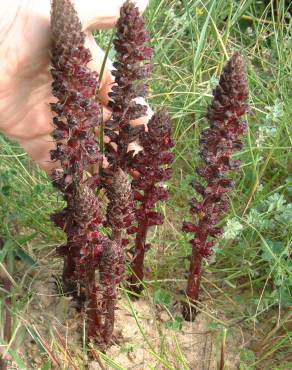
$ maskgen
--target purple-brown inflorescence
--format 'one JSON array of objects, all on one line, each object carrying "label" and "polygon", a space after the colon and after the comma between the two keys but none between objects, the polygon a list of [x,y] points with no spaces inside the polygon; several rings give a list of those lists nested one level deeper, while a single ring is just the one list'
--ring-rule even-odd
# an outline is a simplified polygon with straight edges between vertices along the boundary
[{"label": "purple-brown inflorescence", "polygon": [[126,1],[122,7],[120,13],[120,17],[117,23],[117,32],[114,40],[114,44],[116,52],[116,61],[114,64],[115,70],[112,72],[115,78],[116,83],[109,94],[110,98],[109,106],[112,108],[112,119],[107,125],[106,133],[116,145],[108,145],[108,158],[114,169],[118,167],[127,170],[127,161],[132,159],[127,155],[128,145],[136,139],[143,126],[134,130],[130,124],[130,120],[134,120],[146,115],[147,110],[147,106],[138,103],[135,99],[143,97],[147,94],[147,86],[144,81],[149,77],[150,71],[150,64],[146,62],[151,58],[152,50],[147,44],[149,40],[149,36],[145,28],[144,19],[139,15],[139,10],[131,1]]},{"label": "purple-brown inflorescence", "polygon": [[61,167],[52,173],[52,179],[55,186],[62,192],[67,205],[65,209],[53,215],[52,219],[67,235],[67,243],[57,249],[64,258],[63,278],[65,289],[70,291],[86,308],[85,312],[88,319],[88,338],[94,338],[103,349],[109,340],[102,336],[106,326],[107,312],[100,310],[99,294],[103,287],[97,286],[95,272],[99,267],[105,253],[105,249],[108,245],[108,239],[101,234],[99,229],[103,222],[103,217],[100,209],[99,202],[94,193],[94,188],[101,182],[97,174],[89,179],[86,178],[86,171],[91,166],[99,167],[102,161],[95,135],[95,129],[100,119],[100,107],[95,101],[95,97],[98,86],[96,73],[91,71],[87,66],[91,56],[90,51],[84,47],[85,35],[82,31],[81,24],[73,7],[69,0],[53,0],[51,16],[52,46],[51,58],[52,68],[51,72],[53,77],[52,92],[57,99],[56,103],[50,104],[55,116],[53,120],[55,127],[52,135],[56,143],[56,149],[51,151],[51,159],[59,163]]},{"label": "purple-brown inflorescence", "polygon": [[[65,228],[67,235],[67,244],[64,252],[69,247],[75,257],[75,270],[72,281],[77,282],[77,291],[74,296],[84,300],[85,311],[88,322],[88,328],[87,332],[88,338],[93,339],[99,344],[102,349],[106,347],[105,342],[108,339],[103,337],[102,332],[107,324],[107,314],[105,310],[100,310],[102,296],[98,295],[99,291],[103,288],[96,281],[95,271],[101,266],[103,254],[109,240],[99,232],[99,228],[103,220],[98,199],[96,197],[93,190],[88,186],[79,184],[74,190],[72,198],[72,202],[68,203],[67,209],[69,211],[67,216],[70,222],[71,227]],[[62,254],[64,246],[58,249]]]},{"label": "purple-brown inflorescence", "polygon": [[102,305],[101,312],[105,313],[102,332],[102,347],[106,348],[113,343],[113,334],[115,314],[115,307],[117,299],[117,287],[123,279],[125,262],[125,255],[121,243],[116,243],[115,240],[108,240],[103,252],[100,265],[99,273],[100,277],[101,297],[100,301]]},{"label": "purple-brown inflorescence", "polygon": [[[91,58],[89,50],[84,47],[85,37],[76,13],[69,0],[52,1],[51,28],[53,45],[51,58],[52,68],[51,72],[53,77],[52,90],[53,95],[59,100],[51,105],[52,111],[56,114],[53,120],[55,127],[52,135],[56,142],[56,149],[51,151],[51,159],[60,162],[61,169],[54,172],[52,176],[55,185],[62,191],[67,202],[67,208],[53,216],[53,221],[69,235],[75,224],[70,216],[74,213],[76,191],[83,181],[84,171],[89,165],[99,164],[102,158],[98,150],[94,130],[100,119],[100,107],[94,102],[97,85],[97,75],[88,69],[87,64]],[[71,246],[72,238],[69,238],[67,245],[62,247],[62,251],[65,261],[63,278],[66,286],[74,276],[76,265],[80,250]]]},{"label": "purple-brown inflorescence", "polygon": [[105,348],[110,345],[113,341],[114,318],[115,306],[117,299],[117,287],[123,278],[125,263],[125,254],[123,248],[122,231],[128,228],[132,223],[134,217],[133,212],[133,200],[131,186],[129,182],[128,177],[122,169],[117,168],[111,177],[106,179],[108,184],[104,184],[107,191],[108,201],[106,216],[105,226],[110,227],[112,231],[111,240],[107,240],[104,246],[99,267],[99,275],[100,283],[99,300],[101,303],[100,312],[104,313],[102,328],[102,334],[103,342],[100,346]]},{"label": "purple-brown inflorescence", "polygon": [[132,184],[132,188],[134,192],[134,199],[138,205],[136,211],[136,225],[128,229],[128,233],[136,233],[134,257],[131,264],[132,272],[130,279],[131,289],[137,293],[141,292],[143,285],[140,283],[144,275],[144,259],[145,253],[150,246],[146,243],[147,231],[150,226],[159,225],[163,223],[163,215],[155,210],[156,203],[159,201],[166,201],[168,198],[168,190],[161,184],[171,178],[171,171],[169,166],[172,162],[173,156],[170,150],[174,145],[171,136],[171,123],[168,115],[163,109],[152,116],[148,124],[148,132],[142,132],[139,136],[139,143],[143,146],[143,151],[139,152],[135,157],[135,161],[131,161],[131,171],[134,177]]},{"label": "purple-brown inflorescence", "polygon": [[[144,254],[147,248],[146,242],[147,230],[149,226],[158,225],[163,222],[163,216],[155,210],[155,204],[160,200],[166,200],[168,196],[168,191],[158,184],[170,178],[170,169],[163,167],[172,161],[172,154],[168,151],[172,146],[170,122],[166,113],[162,111],[153,116],[149,123],[146,132],[144,125],[133,127],[129,122],[146,115],[147,106],[138,103],[137,98],[146,96],[148,90],[145,80],[150,76],[150,66],[149,61],[152,55],[152,49],[147,45],[149,38],[143,19],[140,15],[137,7],[131,1],[126,1],[121,9],[120,18],[117,24],[117,35],[114,41],[115,49],[117,54],[114,74],[116,83],[109,94],[113,115],[106,132],[113,142],[108,147],[108,157],[110,164],[110,169],[104,172],[116,171],[119,167],[133,176],[132,189],[134,193],[134,200],[138,205],[135,212],[136,220],[136,225],[128,229],[128,233],[136,233],[135,251],[132,263],[133,274],[130,279],[131,287],[137,292],[141,290],[142,286],[139,282],[143,277]],[[129,144],[136,140],[144,149],[136,155],[129,151]],[[108,224],[112,224],[113,234],[119,235],[119,240],[121,234],[109,219],[110,214],[108,214]],[[128,224],[129,228],[130,218],[126,217]],[[109,199],[112,196],[108,192]]]},{"label": "purple-brown inflorescence", "polygon": [[209,107],[207,116],[209,127],[202,132],[200,140],[201,149],[200,154],[205,165],[197,169],[197,173],[203,180],[203,185],[193,181],[192,185],[201,199],[194,198],[191,202],[191,213],[195,218],[195,223],[185,222],[182,230],[195,234],[194,238],[190,242],[192,246],[192,252],[190,264],[190,269],[186,293],[191,305],[183,305],[183,314],[186,320],[193,320],[196,314],[195,304],[198,299],[202,269],[202,262],[204,258],[208,258],[212,253],[212,249],[218,237],[222,234],[222,229],[216,226],[228,208],[228,202],[226,194],[233,186],[232,180],[225,177],[228,173],[239,169],[240,161],[230,159],[233,153],[243,147],[240,139],[246,128],[246,123],[240,119],[248,110],[247,101],[248,91],[245,73],[245,66],[242,58],[239,53],[235,53],[226,65],[220,78],[219,83],[213,93],[214,97]]},{"label": "purple-brown inflorescence", "polygon": [[117,168],[113,175],[111,183],[107,187],[107,194],[109,202],[107,208],[106,221],[105,225],[111,228],[113,234],[112,239],[116,241],[117,245],[122,243],[122,231],[130,227],[134,219],[133,208],[134,210],[134,205],[132,191],[130,182],[127,175],[121,168]]}]

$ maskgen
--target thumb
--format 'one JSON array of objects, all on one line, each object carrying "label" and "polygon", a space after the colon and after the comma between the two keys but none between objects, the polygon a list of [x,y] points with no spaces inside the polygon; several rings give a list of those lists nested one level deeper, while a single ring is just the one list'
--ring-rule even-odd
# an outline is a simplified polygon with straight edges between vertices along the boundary
[{"label": "thumb", "polygon": [[[121,6],[124,4],[125,0],[106,0],[108,1],[100,0],[75,0],[74,6],[79,16],[85,30],[97,29],[101,29],[112,28],[115,24],[119,16]],[[138,0],[133,1],[140,10],[140,13],[144,11],[148,4],[149,0]]]}]

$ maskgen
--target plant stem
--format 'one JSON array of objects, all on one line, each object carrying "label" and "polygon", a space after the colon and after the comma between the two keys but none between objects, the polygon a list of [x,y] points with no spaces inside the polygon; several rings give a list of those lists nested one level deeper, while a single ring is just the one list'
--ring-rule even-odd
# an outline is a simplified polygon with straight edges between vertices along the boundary
[{"label": "plant stem", "polygon": [[102,303],[100,307],[103,319],[102,334],[103,346],[104,350],[113,343],[114,318],[116,302],[117,302],[117,287],[123,278],[125,258],[124,257],[124,252],[122,246],[114,241],[107,241],[104,247],[102,258],[99,265],[100,291],[102,295]]},{"label": "plant stem", "polygon": [[138,294],[142,292],[143,286],[141,282],[144,276],[144,260],[146,249],[146,240],[148,228],[147,223],[147,219],[140,222],[138,227],[138,231],[136,235],[135,246],[135,255],[131,263],[132,274],[130,278],[131,289]]},{"label": "plant stem", "polygon": [[76,285],[74,288],[72,285],[73,276],[76,269],[76,264],[74,260],[74,256],[70,250],[68,250],[68,252],[66,256],[64,256],[64,260],[63,273],[62,278],[63,276],[63,281],[66,293],[74,293],[76,290]]},{"label": "plant stem", "polygon": [[[186,294],[189,300],[192,305],[196,305],[196,301],[198,300],[201,279],[202,269],[202,260],[203,258],[199,252],[194,248],[193,248],[191,257],[189,274],[187,287]],[[192,321],[195,319],[197,312],[196,308],[193,306],[191,306],[186,302],[183,307],[183,315],[186,321]]]},{"label": "plant stem", "polygon": [[116,287],[110,287],[105,291],[104,298],[104,304],[106,313],[105,318],[103,332],[103,337],[106,346],[109,346],[113,336],[114,326],[115,315],[116,295]]},{"label": "plant stem", "polygon": [[[109,284],[105,289],[103,294],[104,312],[105,312],[103,330],[103,339],[105,343],[105,347],[108,347],[111,343],[113,336],[115,316],[115,309],[117,293],[116,285]],[[114,229],[112,233],[112,239],[118,247],[122,249],[122,229]],[[105,285],[106,283],[104,280],[103,282]]]},{"label": "plant stem", "polygon": [[88,338],[96,338],[99,343],[99,338],[101,334],[101,326],[102,328],[101,318],[98,311],[97,300],[97,289],[95,279],[95,269],[89,266],[88,272],[86,277],[87,283],[86,282],[87,296],[89,299],[87,311],[88,325]]}]

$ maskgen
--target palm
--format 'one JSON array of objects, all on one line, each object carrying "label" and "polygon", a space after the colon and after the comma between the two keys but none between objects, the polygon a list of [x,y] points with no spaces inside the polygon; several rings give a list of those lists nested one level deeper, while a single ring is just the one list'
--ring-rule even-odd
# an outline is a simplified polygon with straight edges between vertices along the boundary
[{"label": "palm", "polygon": [[[11,21],[1,26],[0,35],[4,33],[5,37],[0,49],[1,62],[0,67],[0,130],[11,138],[16,140],[41,167],[48,170],[53,166],[49,159],[49,150],[54,147],[50,134],[52,129],[51,122],[52,118],[49,103],[53,101],[50,88],[51,80],[49,67],[50,25],[50,0],[22,2],[18,0],[14,0],[10,5]],[[89,10],[94,6],[88,0],[88,7],[85,1],[75,1],[75,5],[84,26],[88,29],[94,24],[95,28],[112,27],[117,17],[119,7],[124,1],[113,0],[111,5],[102,5],[103,1],[94,1],[95,13],[100,15],[94,18],[94,12]],[[87,37],[87,45],[90,49],[93,56],[91,68],[99,72],[103,57],[103,53],[96,44],[89,30]],[[112,83],[112,77],[108,68],[103,77],[99,98],[104,106],[105,118],[107,119],[111,112],[106,108],[108,91]],[[142,8],[146,7],[147,1],[143,0],[139,2]],[[5,14],[5,9],[3,9],[0,13]],[[16,18],[14,12],[18,10]]]}]

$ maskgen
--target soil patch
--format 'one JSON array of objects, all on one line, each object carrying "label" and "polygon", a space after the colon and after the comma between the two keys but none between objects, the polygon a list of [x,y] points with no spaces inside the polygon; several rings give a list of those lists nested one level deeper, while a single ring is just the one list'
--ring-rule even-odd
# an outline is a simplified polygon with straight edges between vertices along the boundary
[{"label": "soil patch", "polygon": [[[84,320],[82,313],[78,312],[70,298],[60,295],[56,286],[56,280],[50,275],[45,272],[40,272],[34,278],[31,285],[32,298],[29,303],[21,318],[24,329],[13,347],[18,348],[18,354],[27,365],[27,369],[40,369],[50,358],[52,363],[52,369],[87,369],[91,370],[116,369],[136,370],[149,369],[167,369],[216,370],[222,342],[211,328],[211,319],[201,312],[194,323],[185,322],[180,319],[179,307],[164,309],[145,298],[132,302],[125,297],[120,299],[117,306],[115,331],[119,342],[109,349],[105,357],[96,350],[93,350],[94,356],[89,356],[84,343]],[[229,335],[226,350],[226,361],[229,369],[239,369],[239,351],[241,336],[234,331],[233,335]],[[17,369],[16,365],[11,365],[10,369]]]}]

